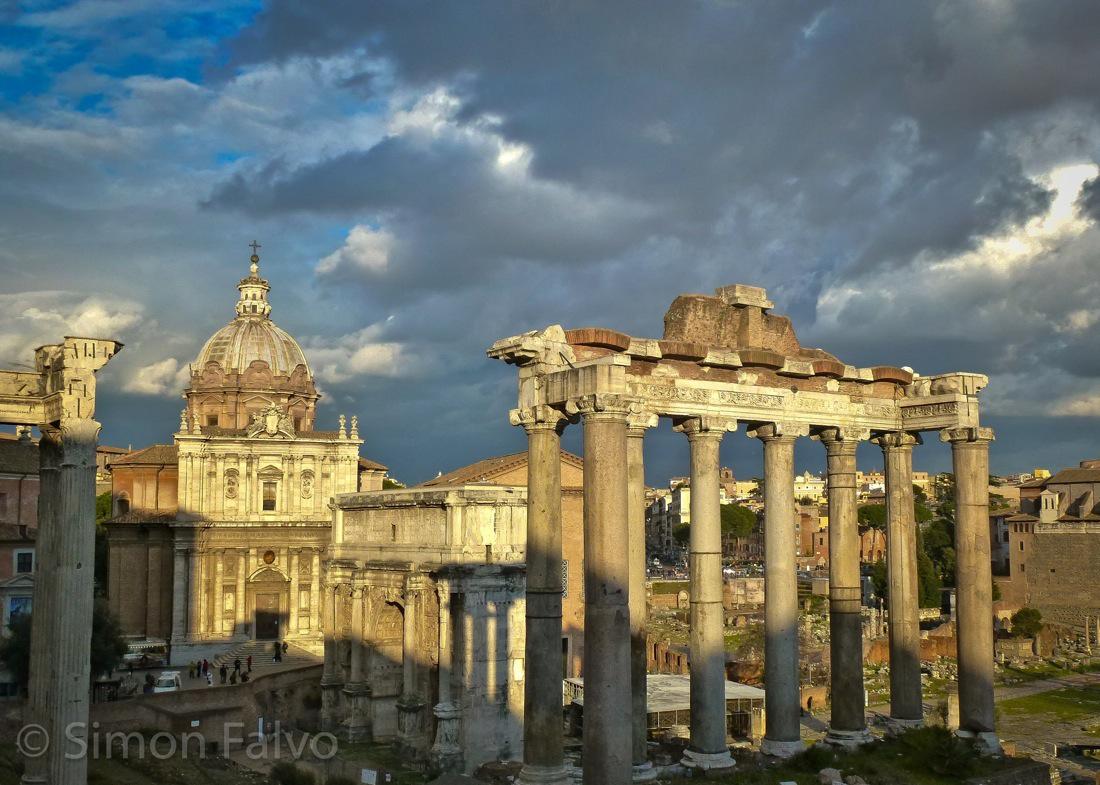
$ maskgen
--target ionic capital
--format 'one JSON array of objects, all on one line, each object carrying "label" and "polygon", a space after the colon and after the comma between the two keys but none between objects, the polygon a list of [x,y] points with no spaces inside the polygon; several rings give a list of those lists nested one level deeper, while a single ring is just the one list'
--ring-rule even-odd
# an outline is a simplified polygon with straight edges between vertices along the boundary
[{"label": "ionic capital", "polygon": [[799,436],[809,436],[809,426],[804,424],[781,422],[774,422],[770,423],[760,423],[753,426],[746,434],[751,438],[756,438],[766,442],[776,441],[793,443]]},{"label": "ionic capital", "polygon": [[949,442],[953,444],[974,443],[985,443],[987,444],[995,439],[994,433],[992,428],[978,426],[974,427],[950,428],[940,431],[940,438],[941,442]]},{"label": "ionic capital", "polygon": [[565,407],[566,413],[571,415],[576,414],[586,419],[591,417],[625,420],[636,408],[634,400],[624,395],[609,393],[597,393],[582,396],[568,401]]},{"label": "ionic capital", "polygon": [[643,437],[645,430],[657,427],[659,423],[659,418],[657,414],[645,410],[643,406],[639,403],[635,402],[632,406],[631,412],[628,416],[628,436],[637,437]]},{"label": "ionic capital", "polygon": [[889,432],[880,434],[871,441],[879,446],[884,452],[888,450],[909,449],[916,445],[923,444],[923,441],[919,433],[913,432],[897,431],[899,432]]},{"label": "ionic capital", "polygon": [[569,421],[569,417],[558,409],[544,404],[540,404],[529,408],[518,408],[510,411],[509,418],[511,424],[522,426],[528,433],[539,430],[552,430],[561,435]]},{"label": "ionic capital", "polygon": [[708,415],[679,418],[674,424],[674,430],[685,434],[690,441],[701,438],[721,439],[725,434],[736,430],[738,424],[737,419]]}]

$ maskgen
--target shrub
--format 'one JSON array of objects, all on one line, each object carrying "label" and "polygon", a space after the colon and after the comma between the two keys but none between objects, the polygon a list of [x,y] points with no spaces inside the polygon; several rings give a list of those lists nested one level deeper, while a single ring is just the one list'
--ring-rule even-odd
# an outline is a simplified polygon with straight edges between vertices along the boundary
[{"label": "shrub", "polygon": [[974,771],[978,756],[974,748],[942,726],[931,726],[909,730],[898,737],[899,741],[909,759],[926,767],[937,775],[964,778]]},{"label": "shrub", "polygon": [[270,785],[315,785],[316,780],[313,774],[307,770],[301,769],[289,762],[278,762],[272,768],[270,775]]}]

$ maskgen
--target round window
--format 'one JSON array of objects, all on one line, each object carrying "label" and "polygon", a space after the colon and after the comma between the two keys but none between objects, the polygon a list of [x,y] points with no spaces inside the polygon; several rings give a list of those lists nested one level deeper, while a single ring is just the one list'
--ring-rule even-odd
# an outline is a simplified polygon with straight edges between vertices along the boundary
[{"label": "round window", "polygon": [[265,564],[273,564],[275,560],[275,555],[274,551],[268,550],[263,555],[263,560]]}]

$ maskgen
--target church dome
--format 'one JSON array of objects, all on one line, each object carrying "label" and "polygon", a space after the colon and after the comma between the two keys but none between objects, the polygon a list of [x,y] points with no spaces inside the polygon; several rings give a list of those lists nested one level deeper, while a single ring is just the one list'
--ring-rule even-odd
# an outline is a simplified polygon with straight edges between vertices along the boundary
[{"label": "church dome", "polygon": [[290,376],[298,366],[303,366],[307,377],[313,379],[303,351],[294,338],[267,318],[238,317],[215,333],[206,343],[198,355],[194,366],[196,370],[202,370],[211,362],[217,363],[224,373],[243,373],[257,359],[267,364],[273,376]]},{"label": "church dome", "polygon": [[200,426],[237,429],[247,428],[257,414],[274,405],[292,418],[297,431],[312,430],[315,403],[318,398],[313,375],[302,349],[292,336],[277,326],[270,318],[271,306],[268,300],[269,283],[259,275],[258,244],[254,244],[249,275],[238,282],[239,295],[235,318],[207,340],[191,367],[191,382],[184,394],[188,401],[187,422],[199,421]]},{"label": "church dome", "polygon": [[303,351],[294,338],[275,324],[270,318],[271,306],[267,299],[270,287],[266,279],[260,278],[258,272],[258,256],[252,255],[249,276],[239,282],[240,297],[236,307],[236,318],[208,339],[195,361],[194,370],[200,372],[211,362],[217,363],[223,373],[244,373],[255,360],[265,362],[273,376],[291,376],[299,366],[303,367],[306,378],[313,378]]}]

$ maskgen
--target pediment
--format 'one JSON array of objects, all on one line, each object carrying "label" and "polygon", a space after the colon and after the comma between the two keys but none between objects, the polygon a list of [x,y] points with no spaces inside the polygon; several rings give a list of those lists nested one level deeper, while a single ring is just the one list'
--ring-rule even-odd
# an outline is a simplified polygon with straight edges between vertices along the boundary
[{"label": "pediment", "polygon": [[283,475],[282,470],[273,465],[269,465],[259,470],[258,475],[260,478],[267,479],[281,479]]}]

